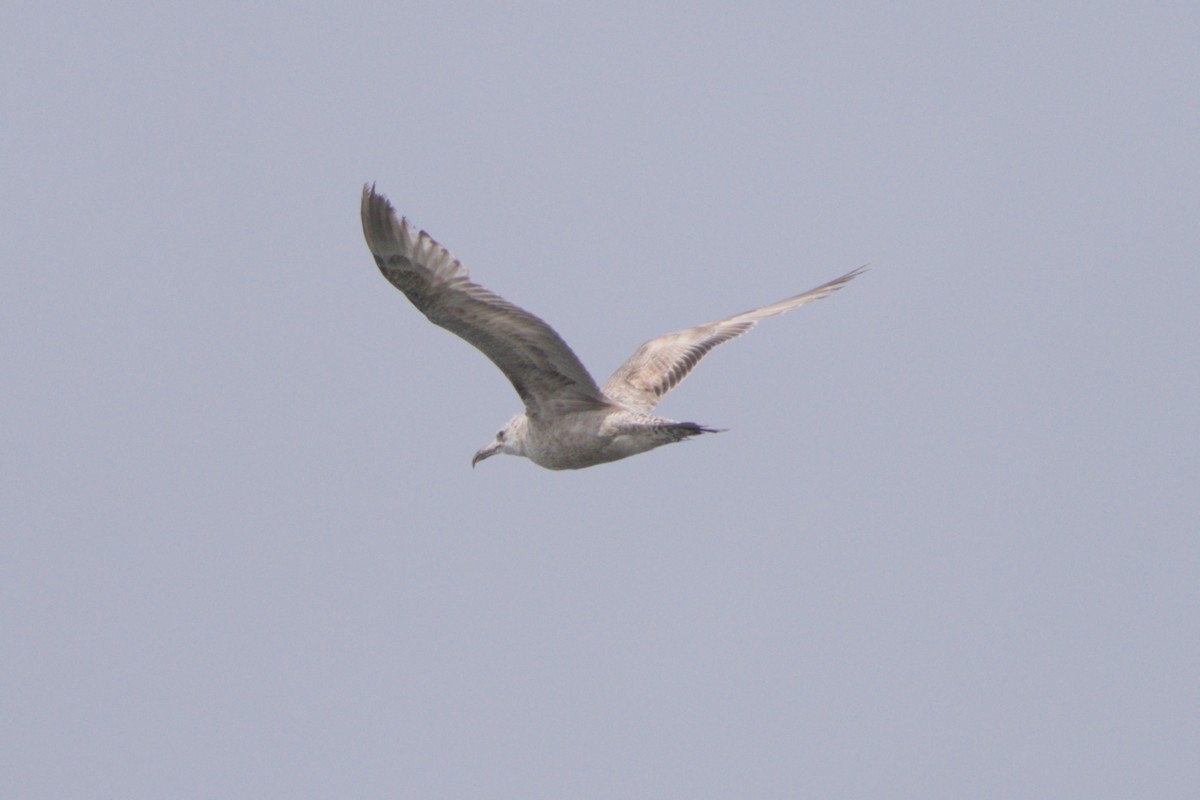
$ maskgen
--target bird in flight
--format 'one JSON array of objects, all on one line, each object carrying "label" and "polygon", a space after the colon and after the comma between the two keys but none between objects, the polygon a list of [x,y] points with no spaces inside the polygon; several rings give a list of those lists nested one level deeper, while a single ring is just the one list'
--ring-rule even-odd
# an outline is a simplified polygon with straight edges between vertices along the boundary
[{"label": "bird in flight", "polygon": [[651,413],[663,396],[679,384],[711,349],[747,332],[760,321],[830,295],[866,269],[866,265],[802,294],[737,315],[648,340],[600,387],[563,339],[546,322],[471,281],[467,271],[449,251],[396,214],[390,202],[370,185],[363,187],[361,213],[365,239],[383,276],[404,294],[431,322],[456,334],[483,352],[506,375],[524,404],[524,411],[515,414],[472,459],[472,466],[496,454],[520,455],[549,470],[578,469],[613,461],[706,433],[722,432],[693,422],[677,422]]}]

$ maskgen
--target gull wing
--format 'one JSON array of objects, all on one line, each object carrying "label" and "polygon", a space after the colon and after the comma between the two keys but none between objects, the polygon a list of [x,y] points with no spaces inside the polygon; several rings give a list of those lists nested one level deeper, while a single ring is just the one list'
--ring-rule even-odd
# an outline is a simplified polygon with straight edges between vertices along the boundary
[{"label": "gull wing", "polygon": [[710,350],[745,333],[763,319],[781,314],[808,303],[824,298],[844,285],[866,269],[865,265],[840,277],[804,293],[754,310],[659,337],[645,342],[603,385],[602,390],[608,398],[631,410],[649,413],[663,396],[680,383]]},{"label": "gull wing", "polygon": [[370,186],[364,186],[361,211],[365,239],[383,276],[406,295],[429,320],[466,340],[486,355],[512,383],[530,416],[550,416],[578,409],[607,405],[595,382],[565,341],[547,323],[471,281],[467,271],[453,255],[422,231],[416,232],[406,219],[398,218],[389,201]]}]

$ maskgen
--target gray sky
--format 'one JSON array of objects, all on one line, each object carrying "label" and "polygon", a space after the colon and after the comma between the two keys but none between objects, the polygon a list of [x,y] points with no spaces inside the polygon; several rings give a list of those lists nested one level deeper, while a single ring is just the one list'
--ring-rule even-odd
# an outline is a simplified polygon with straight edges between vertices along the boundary
[{"label": "gray sky", "polygon": [[[1193,798],[1200,781],[1200,441],[1198,332],[1200,209],[1199,11],[1194,4],[736,4],[606,5],[380,4],[298,9],[292,3],[7,5],[0,16],[3,314],[0,779],[4,798],[650,797]],[[361,237],[357,201],[366,180],[457,254],[480,282],[550,321],[601,379],[646,338],[798,293],[870,260],[874,268],[834,297],[764,325],[711,355],[660,410],[731,431],[578,473],[548,473],[519,458],[468,461],[519,405],[505,379],[473,348],[431,325],[378,275]]]}]

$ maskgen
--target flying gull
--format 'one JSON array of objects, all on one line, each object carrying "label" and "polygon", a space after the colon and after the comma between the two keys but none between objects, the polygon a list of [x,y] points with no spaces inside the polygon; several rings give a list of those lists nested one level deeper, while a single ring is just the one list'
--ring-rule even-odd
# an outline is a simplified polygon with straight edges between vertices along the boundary
[{"label": "flying gull", "polygon": [[364,186],[361,211],[365,239],[383,276],[404,294],[430,321],[458,335],[483,352],[508,377],[526,409],[512,417],[488,444],[475,454],[471,466],[498,453],[522,456],[549,470],[578,469],[620,459],[705,433],[721,432],[692,422],[677,422],[651,413],[664,395],[679,384],[711,349],[749,331],[758,322],[829,295],[862,272],[864,266],[804,293],[761,308],[652,339],[644,343],[600,388],[565,341],[547,323],[470,280],[467,270],[443,246],[396,215],[390,202],[371,186]]}]

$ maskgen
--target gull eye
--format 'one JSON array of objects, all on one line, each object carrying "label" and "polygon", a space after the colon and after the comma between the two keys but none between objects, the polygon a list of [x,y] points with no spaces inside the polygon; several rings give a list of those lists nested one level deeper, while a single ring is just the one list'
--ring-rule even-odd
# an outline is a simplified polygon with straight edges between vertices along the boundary
[{"label": "gull eye", "polygon": [[496,434],[497,441],[504,441],[505,437],[505,433],[503,429]]}]

